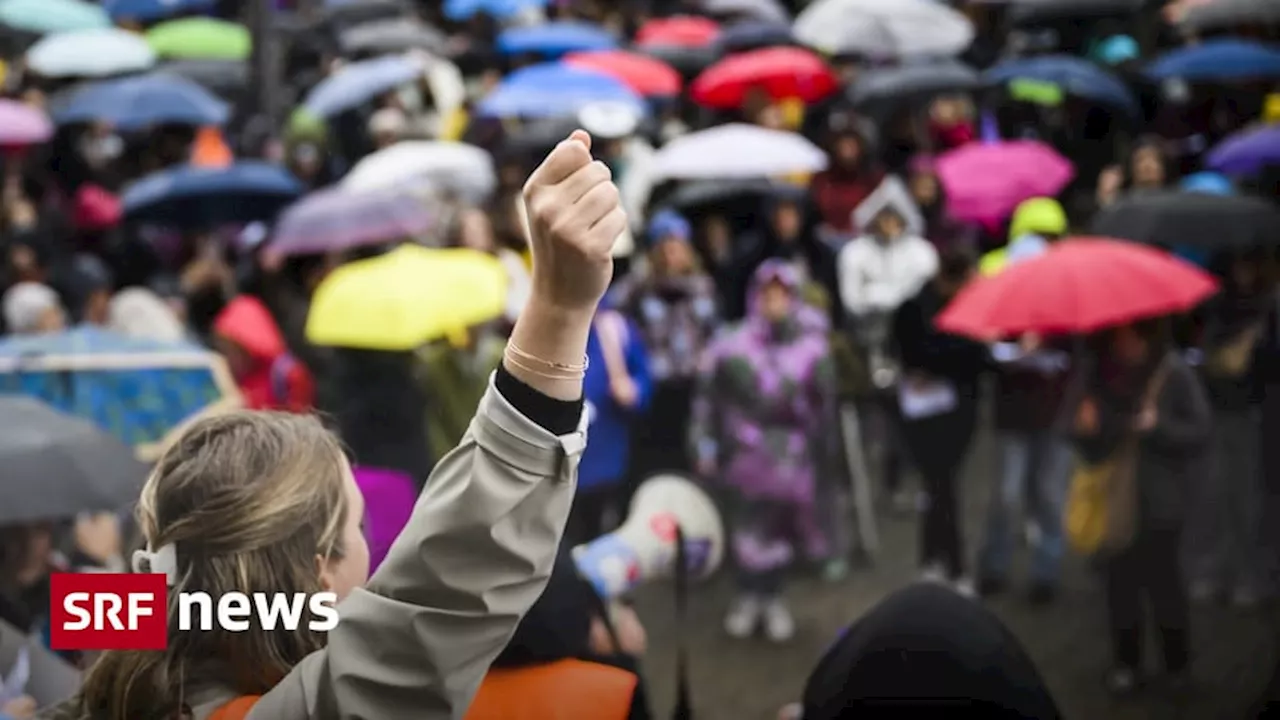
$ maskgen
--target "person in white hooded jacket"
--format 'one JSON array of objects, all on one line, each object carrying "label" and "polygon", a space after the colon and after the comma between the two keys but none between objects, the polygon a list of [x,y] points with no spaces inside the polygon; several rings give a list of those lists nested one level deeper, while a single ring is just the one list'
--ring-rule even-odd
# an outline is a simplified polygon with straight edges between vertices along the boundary
[{"label": "person in white hooded jacket", "polygon": [[837,258],[838,290],[852,330],[854,343],[865,352],[872,386],[879,390],[870,409],[878,412],[881,421],[871,423],[880,427],[884,483],[896,509],[909,512],[918,506],[920,498],[900,483],[902,463],[896,440],[898,411],[896,396],[890,391],[896,382],[896,369],[889,346],[891,318],[899,306],[916,295],[938,270],[939,260],[934,246],[923,238],[924,220],[903,182],[890,175],[853,212],[853,223],[861,234],[842,247]]},{"label": "person in white hooded jacket", "polygon": [[854,224],[862,233],[843,247],[838,255],[838,282],[842,302],[854,323],[870,316],[891,313],[906,300],[914,296],[937,271],[939,263],[937,253],[933,245],[923,237],[923,219],[902,182],[891,175],[854,211]]}]

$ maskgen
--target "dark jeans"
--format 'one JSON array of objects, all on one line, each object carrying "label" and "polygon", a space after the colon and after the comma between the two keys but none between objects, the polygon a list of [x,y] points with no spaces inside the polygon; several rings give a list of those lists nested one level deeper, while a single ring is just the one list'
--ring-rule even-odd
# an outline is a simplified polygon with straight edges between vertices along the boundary
[{"label": "dark jeans", "polygon": [[965,575],[965,552],[959,517],[959,482],[964,460],[973,434],[975,419],[970,412],[956,412],[935,417],[904,422],[905,435],[914,463],[920,472],[923,488],[929,498],[920,529],[920,557],[922,566],[941,562],[949,577],[954,579]]},{"label": "dark jeans", "polygon": [[1111,637],[1115,662],[1120,666],[1136,670],[1141,668],[1144,618],[1143,598],[1150,604],[1152,617],[1159,633],[1166,671],[1172,673],[1180,672],[1188,666],[1190,610],[1182,575],[1179,555],[1181,528],[1149,528],[1140,528],[1137,537],[1130,548],[1105,561],[1104,566]]}]

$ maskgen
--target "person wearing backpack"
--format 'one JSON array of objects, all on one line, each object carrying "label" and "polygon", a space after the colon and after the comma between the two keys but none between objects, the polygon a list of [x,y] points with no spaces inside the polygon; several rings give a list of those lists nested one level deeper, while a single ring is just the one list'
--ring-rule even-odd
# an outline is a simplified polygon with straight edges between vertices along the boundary
[{"label": "person wearing backpack", "polygon": [[213,345],[226,359],[243,397],[245,406],[250,409],[284,410],[292,412],[307,412],[314,406],[315,394],[314,382],[308,370],[289,353],[283,335],[265,305],[257,298],[242,294],[230,301],[215,319],[213,327]]}]

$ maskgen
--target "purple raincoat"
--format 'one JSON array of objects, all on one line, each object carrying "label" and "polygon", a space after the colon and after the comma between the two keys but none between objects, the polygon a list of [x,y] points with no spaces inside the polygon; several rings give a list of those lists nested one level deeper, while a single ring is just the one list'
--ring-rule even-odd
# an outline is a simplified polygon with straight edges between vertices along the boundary
[{"label": "purple raincoat", "polygon": [[[821,313],[798,300],[802,279],[793,266],[773,259],[761,265],[754,276],[746,318],[716,338],[701,357],[699,387],[693,407],[692,438],[701,464],[712,463],[737,500],[728,512],[736,516],[734,546],[741,567],[749,571],[765,571],[790,563],[797,545],[812,559],[824,556],[828,548],[816,508],[817,484],[821,469],[828,468],[836,448],[836,388],[825,322],[816,322]],[[757,298],[762,286],[778,281],[793,291],[793,315],[779,324],[770,323],[759,313]]]}]

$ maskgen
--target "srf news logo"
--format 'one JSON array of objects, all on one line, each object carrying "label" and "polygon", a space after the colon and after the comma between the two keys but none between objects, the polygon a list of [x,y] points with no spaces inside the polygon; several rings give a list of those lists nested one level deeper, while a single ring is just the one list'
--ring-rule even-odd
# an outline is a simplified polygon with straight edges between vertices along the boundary
[{"label": "srf news logo", "polygon": [[[56,573],[51,576],[50,645],[55,650],[157,650],[166,648],[169,604],[164,574],[84,574]],[[307,610],[313,616],[305,622],[310,630],[322,632],[334,629],[339,621],[335,593],[227,593],[215,599],[205,592],[186,592],[178,594],[178,631],[210,631],[216,628],[232,632],[244,632],[255,626],[264,630],[291,632],[301,628]]]}]

